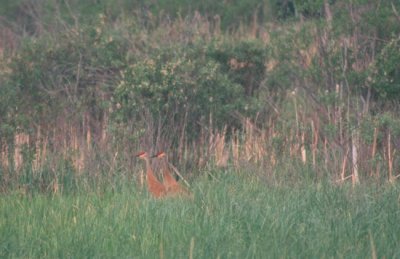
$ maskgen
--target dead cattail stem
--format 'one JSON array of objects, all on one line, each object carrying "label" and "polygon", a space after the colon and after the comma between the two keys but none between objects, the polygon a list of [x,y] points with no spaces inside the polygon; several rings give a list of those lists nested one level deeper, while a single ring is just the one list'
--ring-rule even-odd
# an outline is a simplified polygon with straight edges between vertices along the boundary
[{"label": "dead cattail stem", "polygon": [[140,188],[143,189],[145,179],[144,172],[145,171],[141,170],[139,172],[139,180]]},{"label": "dead cattail stem", "polygon": [[352,137],[351,141],[352,145],[352,181],[353,185],[355,185],[359,183],[358,161],[358,147],[359,143],[358,138],[359,140],[358,133],[355,131],[352,132]]},{"label": "dead cattail stem", "polygon": [[253,136],[253,131],[252,126],[249,120],[250,119],[246,119],[244,123],[245,124],[244,131],[245,140],[244,147],[245,148],[244,153],[244,157],[246,161],[250,161],[252,158],[252,144],[254,143]]},{"label": "dead cattail stem", "polygon": [[38,170],[40,168],[42,155],[41,156],[41,151],[43,150],[41,147],[41,140],[40,142],[41,136],[41,129],[40,124],[37,128],[37,133],[35,141],[35,157],[33,162],[32,163],[32,167],[34,171]]},{"label": "dead cattail stem", "polygon": [[196,142],[192,143],[192,145],[197,152],[198,153],[197,164],[199,168],[200,168],[204,167],[205,163],[204,153],[205,137],[205,132],[204,128],[201,128],[200,133],[200,137],[198,141],[198,145]]},{"label": "dead cattail stem", "polygon": [[[373,161],[375,160],[377,144],[378,133],[378,129],[376,126],[374,129],[373,140],[371,152],[371,160]],[[374,172],[374,166],[371,166],[370,176],[373,176]],[[379,175],[375,175],[378,177],[379,179]],[[376,171],[377,173],[379,172],[377,171]],[[377,168],[377,165],[376,166]]]},{"label": "dead cattail stem", "polygon": [[229,157],[229,150],[228,150],[225,148],[226,144],[225,140],[227,127],[225,126],[222,132],[218,132],[215,136],[215,161],[217,166],[220,167],[226,167]]},{"label": "dead cattail stem", "polygon": [[342,183],[348,179],[352,178],[352,175],[351,174],[346,177],[342,179],[339,179],[335,182],[338,183]]},{"label": "dead cattail stem", "polygon": [[371,257],[372,259],[376,259],[378,258],[377,256],[375,243],[370,229],[368,231],[369,235],[371,250]]},{"label": "dead cattail stem", "polygon": [[336,95],[338,98],[338,102],[336,103],[335,114],[335,121],[336,119],[335,125],[338,125],[338,129],[339,141],[340,145],[342,145],[344,144],[343,137],[344,133],[343,132],[343,123],[344,125],[342,113],[343,107],[342,109],[343,97],[343,89],[342,85],[338,84],[336,84],[336,89],[335,87]]},{"label": "dead cattail stem", "polygon": [[314,169],[316,166],[316,160],[318,144],[319,137],[319,133],[318,122],[314,122],[314,120],[311,120],[311,124],[312,136],[313,141],[311,147],[312,158],[312,162]]},{"label": "dead cattail stem", "polygon": [[235,167],[235,168],[239,168],[239,161],[240,155],[239,146],[240,148],[239,139],[239,133],[237,132],[233,132],[235,133],[232,133],[231,145],[232,151],[233,163]]},{"label": "dead cattail stem", "polygon": [[306,164],[307,162],[307,157],[305,145],[305,134],[306,133],[302,132],[301,137],[301,145],[300,147],[301,157],[303,164]]},{"label": "dead cattail stem", "polygon": [[324,161],[325,169],[328,170],[328,164],[329,160],[328,147],[327,148],[328,144],[328,141],[326,137],[324,139],[324,148],[323,146],[324,152]]},{"label": "dead cattail stem", "polygon": [[6,143],[2,143],[1,147],[0,156],[0,162],[2,167],[8,169],[9,167],[9,161],[8,157],[9,157],[8,145]]},{"label": "dead cattail stem", "polygon": [[268,141],[268,135],[266,130],[261,130],[251,123],[249,119],[245,119],[243,123],[244,125],[242,134],[243,136],[243,149],[241,153],[238,149],[237,156],[240,152],[240,156],[244,158],[245,161],[253,161],[257,163],[262,162],[266,156],[267,152],[265,146]]},{"label": "dead cattail stem", "polygon": [[56,176],[52,181],[49,187],[52,189],[50,190],[53,195],[55,195],[59,193],[59,186],[58,179]]},{"label": "dead cattail stem", "polygon": [[159,247],[160,251],[160,259],[164,259],[164,252],[163,243],[161,239]]},{"label": "dead cattail stem", "polygon": [[348,177],[345,177],[345,173],[347,164],[349,149],[347,148],[345,156],[344,156],[341,169],[340,178],[342,181],[346,181],[344,180]]},{"label": "dead cattail stem", "polygon": [[393,178],[393,159],[394,151],[392,151],[391,142],[391,135],[390,131],[388,131],[387,138],[387,153],[388,171],[388,178],[391,183],[394,179]]},{"label": "dead cattail stem", "polygon": [[173,164],[168,163],[168,164],[180,178],[189,188],[190,186],[190,184],[185,179],[175,166],[171,165]]},{"label": "dead cattail stem", "polygon": [[255,145],[256,159],[257,162],[263,162],[264,157],[266,156],[265,144],[267,141],[266,134],[263,130],[256,139]]},{"label": "dead cattail stem", "polygon": [[21,167],[22,166],[24,161],[23,160],[22,150],[24,146],[28,148],[29,148],[30,138],[30,137],[28,134],[24,133],[19,133],[15,135],[14,142],[15,147],[14,152],[14,165],[16,170],[18,171]]},{"label": "dead cattail stem", "polygon": [[195,243],[195,240],[193,236],[191,239],[189,251],[189,259],[193,259],[193,255]]}]

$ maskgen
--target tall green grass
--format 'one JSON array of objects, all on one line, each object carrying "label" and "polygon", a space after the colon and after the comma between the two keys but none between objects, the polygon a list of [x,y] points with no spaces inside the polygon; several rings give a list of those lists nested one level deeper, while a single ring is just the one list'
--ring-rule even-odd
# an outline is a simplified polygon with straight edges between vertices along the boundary
[{"label": "tall green grass", "polygon": [[395,185],[382,186],[362,185],[356,187],[325,184],[311,184],[287,186],[268,185],[258,178],[238,175],[232,172],[219,173],[212,179],[205,177],[195,182],[191,188],[194,193],[194,200],[184,198],[156,200],[150,197],[145,190],[138,190],[135,186],[123,185],[120,190],[111,189],[86,193],[81,192],[52,195],[37,194],[25,195],[18,193],[7,194],[0,197],[0,258],[212,258],[371,258],[375,255],[379,258],[400,258],[400,188]]}]

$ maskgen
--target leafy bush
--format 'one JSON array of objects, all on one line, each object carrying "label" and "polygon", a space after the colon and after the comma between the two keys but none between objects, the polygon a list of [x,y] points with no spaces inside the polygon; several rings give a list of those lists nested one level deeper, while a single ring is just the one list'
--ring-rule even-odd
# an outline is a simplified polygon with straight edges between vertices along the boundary
[{"label": "leafy bush", "polygon": [[11,73],[7,77],[6,84],[10,86],[7,94],[13,97],[19,113],[30,117],[31,121],[39,121],[42,117],[48,120],[57,116],[65,109],[70,112],[79,113],[89,109],[93,112],[101,108],[107,92],[114,79],[114,75],[123,66],[127,46],[122,38],[113,31],[100,22],[92,26],[83,26],[77,30],[72,27],[63,32],[52,34],[47,34],[37,39],[33,38],[25,40],[20,49],[19,54],[14,56],[10,62]]},{"label": "leafy bush", "polygon": [[400,56],[400,38],[396,38],[398,39],[393,39],[384,47],[376,61],[376,69],[373,81],[373,88],[379,93],[382,98],[392,100],[400,100],[400,62],[399,64]]},{"label": "leafy bush", "polygon": [[227,43],[216,45],[217,44],[211,45],[208,51],[209,56],[219,62],[223,70],[234,82],[239,84],[243,87],[244,91],[247,96],[253,96],[259,87],[261,82],[265,76],[265,69],[266,49],[263,43],[258,40],[246,40],[233,43]]},{"label": "leafy bush", "polygon": [[124,122],[140,120],[144,110],[149,111],[153,119],[160,119],[164,121],[163,126],[172,129],[186,125],[188,130],[193,136],[197,134],[202,124],[207,123],[210,119],[214,120],[217,127],[221,127],[226,124],[235,125],[235,120],[232,115],[236,111],[243,112],[245,108],[243,89],[239,84],[232,81],[217,62],[204,56],[200,48],[195,48],[185,51],[180,51],[178,46],[177,49],[163,49],[155,50],[153,56],[130,65],[124,70],[119,84],[116,89],[114,103],[117,108],[114,115],[117,121]]}]

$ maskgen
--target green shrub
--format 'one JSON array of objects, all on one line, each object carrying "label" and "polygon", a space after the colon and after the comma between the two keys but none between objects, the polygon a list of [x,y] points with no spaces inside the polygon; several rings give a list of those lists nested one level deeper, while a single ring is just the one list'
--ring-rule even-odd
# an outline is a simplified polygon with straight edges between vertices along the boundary
[{"label": "green shrub", "polygon": [[382,98],[390,100],[400,100],[400,62],[399,64],[400,56],[400,38],[392,39],[383,49],[377,59],[376,64],[376,69],[374,77],[372,86],[379,94]]},{"label": "green shrub", "polygon": [[208,55],[220,63],[221,67],[231,80],[243,87],[244,91],[247,96],[253,96],[257,91],[261,82],[265,76],[265,65],[267,51],[266,48],[262,42],[258,40],[245,40],[233,43],[230,42],[221,44],[211,44],[208,51]]},{"label": "green shrub", "polygon": [[119,34],[100,21],[92,25],[81,26],[78,30],[71,28],[60,33],[46,34],[38,38],[29,38],[24,41],[17,55],[13,56],[10,62],[11,73],[7,76],[6,83],[9,87],[6,94],[12,96],[14,104],[18,107],[18,113],[27,117],[32,121],[49,120],[61,114],[65,109],[78,114],[88,110],[95,116],[103,107],[108,89],[112,84],[118,70],[123,66],[127,47],[126,43]]},{"label": "green shrub", "polygon": [[223,71],[220,64],[211,59],[205,57],[201,52],[200,48],[180,51],[178,46],[177,49],[165,49],[155,50],[152,56],[130,65],[124,70],[119,84],[114,93],[114,104],[116,108],[114,115],[116,121],[126,123],[132,121],[143,120],[143,111],[149,111],[154,120],[160,119],[164,122],[163,126],[172,129],[186,125],[188,132],[194,136],[198,133],[202,124],[208,123],[211,118],[215,121],[215,126],[234,125],[235,121],[232,115],[235,111],[242,112],[245,108],[244,96],[242,87],[230,79]]}]

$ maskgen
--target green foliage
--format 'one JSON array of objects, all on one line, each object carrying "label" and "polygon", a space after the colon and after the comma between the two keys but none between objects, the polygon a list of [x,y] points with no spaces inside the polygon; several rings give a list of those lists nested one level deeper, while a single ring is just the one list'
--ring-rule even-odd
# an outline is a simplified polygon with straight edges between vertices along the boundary
[{"label": "green foliage", "polygon": [[16,89],[10,85],[0,80],[1,87],[0,85],[0,115],[1,113],[0,120],[0,139],[5,140],[11,141],[16,130],[15,119],[15,115],[18,105],[15,101],[18,100],[17,95]]},{"label": "green foliage", "polygon": [[271,43],[268,49],[267,56],[267,61],[271,62],[272,65],[265,77],[266,87],[276,96],[279,101],[286,96],[288,90],[292,91],[297,87],[300,82],[307,82],[306,86],[310,87],[309,83],[314,81],[318,84],[321,84],[323,75],[322,71],[323,67],[318,63],[317,56],[312,61],[311,65],[306,68],[303,63],[304,57],[300,54],[303,52],[307,52],[312,47],[314,36],[312,30],[313,24],[309,24],[310,27],[305,25],[302,30],[296,30],[292,28],[285,30],[278,29],[271,34]]},{"label": "green foliage", "polygon": [[278,20],[284,20],[295,16],[296,10],[295,5],[293,1],[270,0],[269,0],[267,5],[266,8],[271,9],[267,12],[270,17],[274,17]]},{"label": "green foliage", "polygon": [[209,46],[208,55],[220,63],[224,72],[228,74],[230,79],[242,86],[246,95],[251,96],[255,95],[261,83],[265,76],[265,66],[267,50],[263,43],[257,40],[248,40],[232,43],[216,44]]},{"label": "green foliage", "polygon": [[[299,18],[301,14],[303,18],[313,19],[311,18],[320,18],[324,16],[324,0],[288,0],[284,1],[280,0],[268,0],[266,4],[266,8],[270,8],[272,10],[268,13],[276,19],[283,21],[291,20],[293,18]],[[328,4],[332,5],[337,1],[335,0],[328,0]]]},{"label": "green foliage", "polygon": [[256,0],[233,0],[228,2],[207,0],[208,1],[198,1],[176,0],[165,0],[157,3],[157,4],[148,4],[149,9],[153,11],[153,15],[157,16],[161,14],[165,14],[174,18],[181,16],[186,17],[184,16],[190,15],[197,11],[209,18],[213,19],[217,15],[219,15],[221,19],[221,27],[225,30],[238,26],[241,22],[250,23],[255,12],[257,11],[261,11],[263,3]]},{"label": "green foliage", "polygon": [[122,73],[121,80],[115,91],[114,98],[114,103],[117,108],[114,115],[117,120],[126,122],[140,119],[144,111],[148,110],[154,119],[161,118],[167,128],[187,125],[189,134],[195,134],[199,131],[201,123],[208,122],[211,118],[217,122],[215,126],[234,125],[235,121],[232,116],[235,111],[242,112],[245,108],[243,89],[226,75],[218,63],[204,56],[199,48],[188,49],[182,52],[179,46],[175,49],[164,49],[154,50],[154,55],[130,65]]},{"label": "green foliage", "polygon": [[[0,54],[6,53],[0,62],[0,141],[3,161],[9,160],[12,174],[14,152],[20,150],[14,147],[15,133],[29,133],[30,148],[22,152],[26,164],[20,167],[21,172],[12,175],[15,181],[41,188],[39,184],[49,185],[56,167],[49,166],[39,173],[32,170],[36,137],[48,140],[48,152],[62,153],[67,157],[60,158],[58,179],[70,189],[80,180],[68,155],[68,145],[57,145],[53,140],[66,143],[74,137],[74,146],[85,146],[85,150],[97,145],[100,138],[105,146],[116,148],[109,153],[122,155],[145,142],[156,142],[156,136],[172,143],[171,148],[181,147],[189,143],[204,143],[198,136],[228,126],[227,133],[241,127],[238,117],[255,118],[254,125],[262,125],[274,153],[282,156],[303,146],[310,147],[306,142],[325,142],[323,147],[315,143],[317,160],[325,155],[325,161],[330,159],[326,146],[337,147],[335,143],[339,138],[341,149],[350,143],[351,131],[361,126],[361,137],[367,146],[374,142],[374,127],[379,129],[378,148],[382,154],[384,137],[390,133],[395,145],[398,137],[398,115],[386,111],[397,111],[400,91],[399,1],[354,0],[350,1],[298,0],[232,1],[187,1],[179,0],[157,1],[121,0],[59,1],[49,0],[35,1],[22,0],[14,2],[4,1],[0,4],[0,34],[7,36],[0,40]],[[53,128],[71,125],[79,136],[59,136]],[[324,18],[324,3],[329,3],[332,13],[332,25]],[[337,165],[344,157],[333,155]],[[370,159],[366,151],[360,161]],[[88,175],[97,177],[98,172],[89,171]],[[399,166],[395,160],[394,171]],[[132,145],[126,148],[126,140]],[[57,124],[59,119],[67,122]]]},{"label": "green foliage", "polygon": [[399,35],[400,29],[398,25],[399,19],[400,1],[382,1],[382,3],[377,2],[372,0],[359,0],[354,2],[354,7],[358,9],[360,13],[360,17],[359,26],[363,33],[374,34],[377,38],[386,41],[378,41],[377,43],[379,47],[378,48],[384,47],[390,40]]},{"label": "green foliage", "polygon": [[71,195],[60,195],[50,196],[35,194],[30,196],[14,193],[0,196],[0,257],[37,258],[54,258],[67,255],[74,258],[98,257],[117,258],[123,257],[144,258],[191,258],[262,258],[266,255],[272,258],[341,258],[370,258],[375,253],[378,258],[394,258],[399,254],[398,235],[400,228],[397,222],[400,209],[398,199],[400,191],[396,185],[382,187],[370,186],[361,186],[355,189],[344,186],[340,187],[328,185],[280,187],[274,186],[265,187],[258,179],[233,175],[231,172],[213,181],[204,178],[198,181],[193,190],[195,194],[194,200],[178,199],[155,200],[127,185],[115,191],[109,190],[102,192],[84,192]]},{"label": "green foliage", "polygon": [[400,38],[393,38],[382,50],[377,59],[375,67],[376,70],[373,76],[373,81],[372,88],[378,92],[381,98],[389,100],[399,100],[400,94]]},{"label": "green foliage", "polygon": [[12,95],[17,102],[13,104],[18,107],[18,116],[25,116],[32,120],[46,120],[59,115],[63,109],[73,109],[78,112],[89,107],[95,113],[104,108],[104,93],[112,82],[110,80],[119,67],[123,65],[126,49],[126,42],[112,30],[105,27],[101,20],[94,26],[83,26],[78,29],[70,28],[64,33],[54,35],[50,34],[45,35],[38,39],[26,39],[19,51],[18,55],[14,56],[9,63],[12,71],[5,82],[9,87],[1,90],[7,91],[4,96]]},{"label": "green foliage", "polygon": [[[323,16],[324,12],[323,11],[324,0],[308,0],[304,1],[294,0],[295,4],[297,8],[297,11],[303,15],[305,17],[319,17]],[[332,1],[327,1],[330,2],[334,2]]]}]

